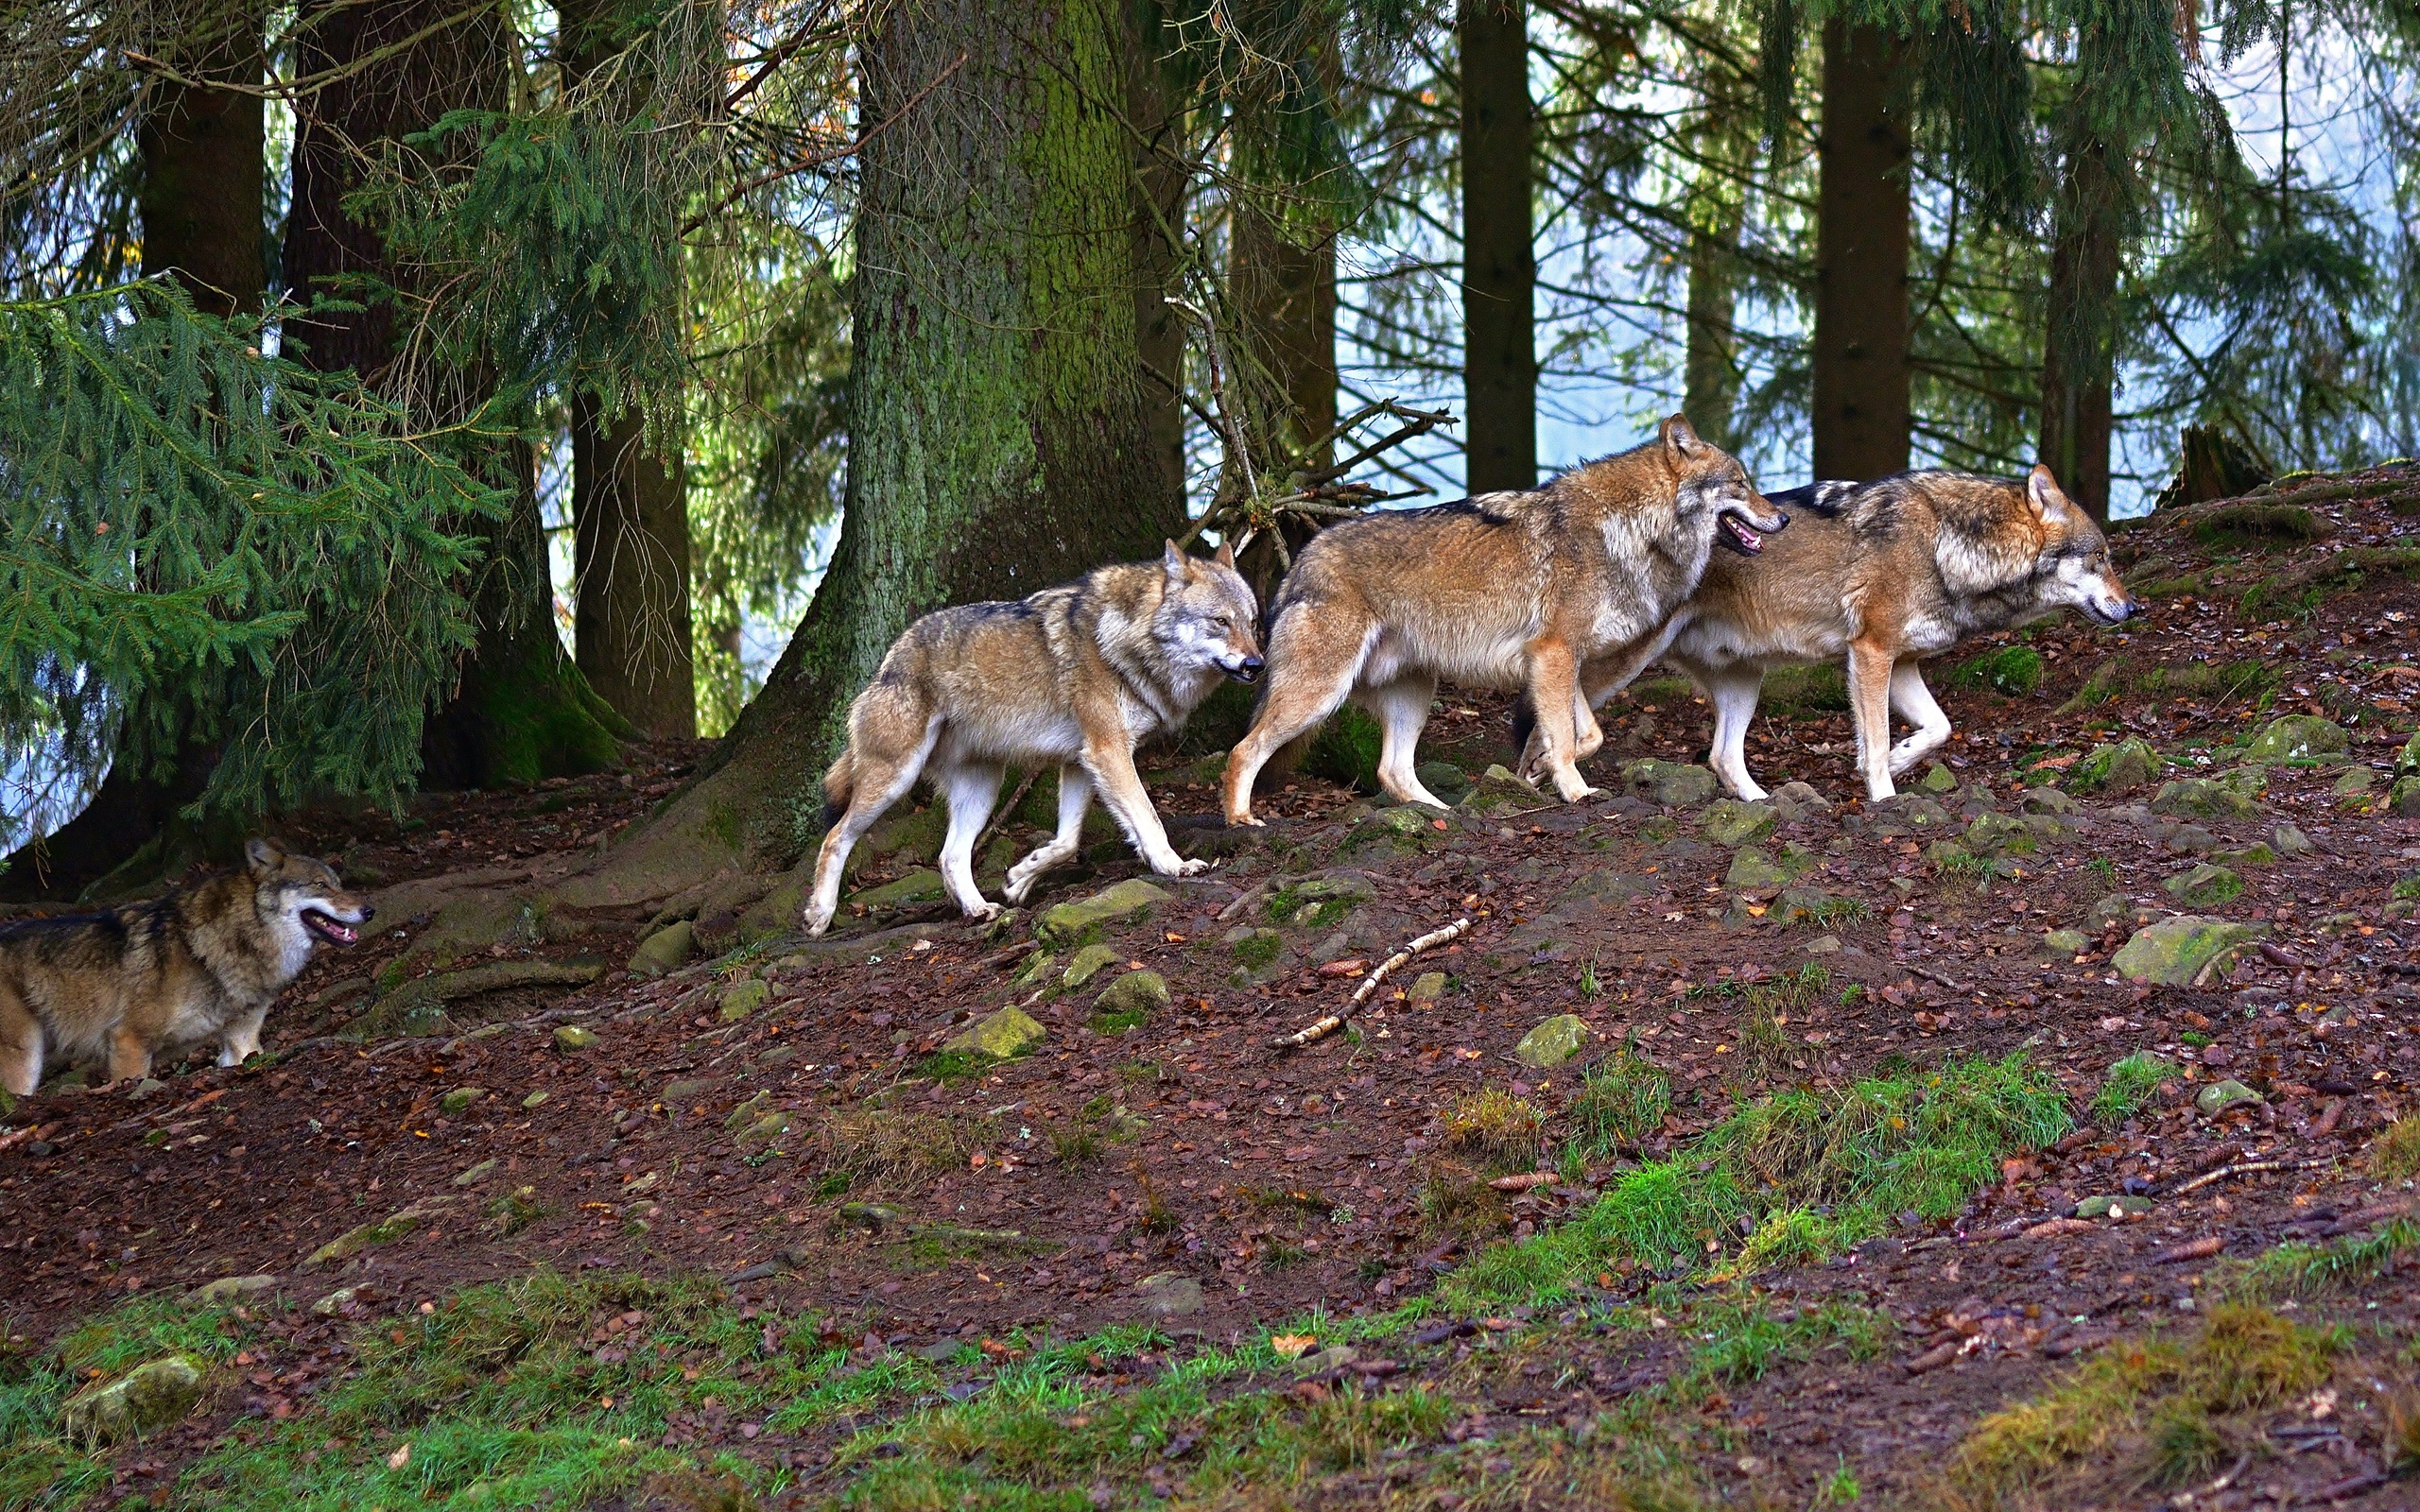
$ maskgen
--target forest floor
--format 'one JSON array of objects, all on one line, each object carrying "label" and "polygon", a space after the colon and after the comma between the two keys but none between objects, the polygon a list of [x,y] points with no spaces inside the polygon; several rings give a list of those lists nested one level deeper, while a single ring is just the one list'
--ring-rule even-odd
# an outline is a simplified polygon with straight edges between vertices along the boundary
[{"label": "forest floor", "polygon": [[[1863,801],[1836,673],[1776,679],[1750,750],[1772,804],[1707,802],[1706,711],[1683,683],[1649,682],[1606,711],[1599,799],[1565,807],[1484,777],[1506,754],[1502,706],[1448,694],[1424,755],[1471,790],[1450,814],[1393,809],[1306,770],[1266,801],[1267,832],[1218,827],[1214,757],[1195,745],[1158,758],[1151,785],[1181,846],[1219,860],[1199,879],[1151,879],[1107,831],[1023,911],[977,927],[933,902],[931,817],[904,812],[868,845],[834,936],[739,936],[749,899],[533,912],[513,886],[575,866],[670,791],[704,747],[650,748],[625,773],[302,823],[290,835],[376,890],[378,935],[319,958],[270,1020],[266,1060],[96,1091],[57,1081],[0,1118],[0,1506],[274,1508],[602,1506],[2141,1507],[2411,1506],[2420,1498],[2419,1116],[2420,922],[2420,783],[2395,787],[2420,690],[2420,482],[2408,472],[2131,527],[2114,538],[2149,617],[2119,632],[2063,619],[1945,657],[1931,674],[1960,733],[1898,800]],[[175,1349],[204,1366],[193,1410],[146,1436],[94,1450],[59,1426],[69,1395]],[[2128,940],[2179,913],[2244,927],[2193,986],[2142,980]],[[1342,1032],[1284,1050],[1410,939],[1464,918],[1468,932],[1391,973]],[[1039,838],[1047,795],[1028,793],[988,851],[985,880]],[[976,1026],[1033,1040],[1006,1059],[950,1044]],[[1322,769],[1367,759],[1336,739]]]}]

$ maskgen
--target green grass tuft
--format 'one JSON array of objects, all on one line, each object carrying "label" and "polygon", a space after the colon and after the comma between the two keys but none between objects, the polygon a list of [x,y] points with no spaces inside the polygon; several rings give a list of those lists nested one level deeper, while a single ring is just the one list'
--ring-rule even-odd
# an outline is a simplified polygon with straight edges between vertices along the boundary
[{"label": "green grass tuft", "polygon": [[1659,1128],[1669,1109],[1671,1099],[1668,1078],[1632,1045],[1626,1044],[1587,1068],[1568,1113],[1573,1131],[1573,1143],[1587,1158],[1596,1159],[1636,1146]]},{"label": "green grass tuft", "polygon": [[2145,1107],[2159,1084],[2176,1074],[2176,1067],[2167,1059],[2146,1051],[2135,1052],[2113,1064],[2088,1109],[2095,1123],[2107,1129],[2116,1129]]}]

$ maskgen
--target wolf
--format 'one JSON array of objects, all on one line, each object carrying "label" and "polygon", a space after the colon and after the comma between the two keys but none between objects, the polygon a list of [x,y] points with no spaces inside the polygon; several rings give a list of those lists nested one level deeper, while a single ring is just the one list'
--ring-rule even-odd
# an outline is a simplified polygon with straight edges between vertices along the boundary
[{"label": "wolf", "polygon": [[112,1080],[144,1077],[162,1052],[216,1041],[220,1066],[234,1066],[258,1051],[265,1014],[280,992],[303,970],[318,944],[351,946],[374,912],[369,903],[344,887],[329,865],[264,838],[249,841],[243,869],[104,912],[22,920],[0,925],[0,1085],[18,1096],[34,1091],[48,1058],[106,1064]]},{"label": "wolf", "polygon": [[[2103,627],[2119,626],[2144,610],[2121,583],[2101,527],[2063,493],[2048,468],[2037,465],[2023,478],[1993,478],[1947,470],[1916,470],[1867,483],[1820,482],[1770,496],[1802,522],[1780,545],[1754,558],[1728,558],[1713,563],[1656,640],[1582,669],[1582,696],[1594,709],[1658,659],[1698,682],[1715,712],[1710,764],[1728,792],[1749,800],[1767,796],[1744,763],[1744,745],[1768,669],[1844,659],[1860,771],[1872,799],[1894,795],[1894,779],[1945,745],[1952,727],[1922,678],[1921,662],[1969,635],[2007,630],[2071,607]],[[1515,710],[1515,734],[1525,773],[1545,765],[1546,745],[1522,710]],[[1894,746],[1890,743],[1890,714],[1894,710],[1915,728]]]},{"label": "wolf", "polygon": [[1177,856],[1134,767],[1133,752],[1145,738],[1176,730],[1224,676],[1249,684],[1263,667],[1255,630],[1259,606],[1225,545],[1205,561],[1167,543],[1159,562],[1112,565],[1018,602],[970,604],[927,614],[902,634],[848,713],[848,747],[823,778],[826,826],[804,919],[809,935],[821,935],[832,922],[847,856],[862,834],[927,771],[950,814],[940,863],[946,888],[968,918],[990,919],[1001,911],[978,893],[970,863],[974,845],[999,795],[1004,765],[1059,765],[1058,829],[1054,837],[1011,867],[1004,893],[1010,904],[1023,902],[1044,871],[1073,855],[1096,788],[1149,866],[1163,875],[1193,875],[1206,865]]},{"label": "wolf", "polygon": [[1350,696],[1383,726],[1379,782],[1396,801],[1444,807],[1416,778],[1414,748],[1441,679],[1478,688],[1528,690],[1548,716],[1540,722],[1541,764],[1566,802],[1593,794],[1575,767],[1575,743],[1595,722],[1575,697],[1578,667],[1648,641],[1698,583],[1717,542],[1752,557],[1789,519],[1759,495],[1741,464],[1673,414],[1649,443],[1565,472],[1535,490],[1491,493],[1431,508],[1376,513],[1334,524],[1307,543],[1280,589],[1271,611],[1266,689],[1249,733],[1232,748],[1222,782],[1227,823],[1258,824],[1250,810],[1254,779],[1275,752],[1307,734]]}]

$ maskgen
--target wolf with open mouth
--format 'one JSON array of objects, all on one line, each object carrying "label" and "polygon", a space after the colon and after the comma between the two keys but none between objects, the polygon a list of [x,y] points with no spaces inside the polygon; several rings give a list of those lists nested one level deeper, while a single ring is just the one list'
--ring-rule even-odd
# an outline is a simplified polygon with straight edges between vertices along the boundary
[{"label": "wolf with open mouth", "polygon": [[235,1066],[259,1050],[262,1022],[276,997],[303,969],[318,944],[353,945],[374,911],[322,861],[290,852],[270,839],[250,841],[243,868],[154,899],[98,912],[18,920],[0,926],[0,1087],[18,1096],[34,1091],[47,1060],[105,1064],[112,1080],[145,1077],[161,1054],[216,1041],[219,1065]]}]

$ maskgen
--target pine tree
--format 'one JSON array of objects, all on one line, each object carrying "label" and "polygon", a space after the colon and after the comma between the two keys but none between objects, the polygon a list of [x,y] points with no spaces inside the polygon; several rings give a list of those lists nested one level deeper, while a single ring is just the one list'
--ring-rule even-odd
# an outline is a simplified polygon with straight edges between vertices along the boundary
[{"label": "pine tree", "polygon": [[1823,27],[1823,94],[1812,360],[1812,462],[1816,478],[1868,479],[1905,470],[1909,462],[1911,373],[1909,358],[1910,133],[1908,108],[1910,86],[1903,43],[1893,29],[1834,16]]},{"label": "pine tree", "polygon": [[1461,199],[1464,251],[1463,303],[1467,487],[1472,492],[1535,487],[1537,384],[1534,322],[1536,270],[1532,239],[1533,129],[1527,9],[1523,0],[1466,0],[1461,26]]}]

